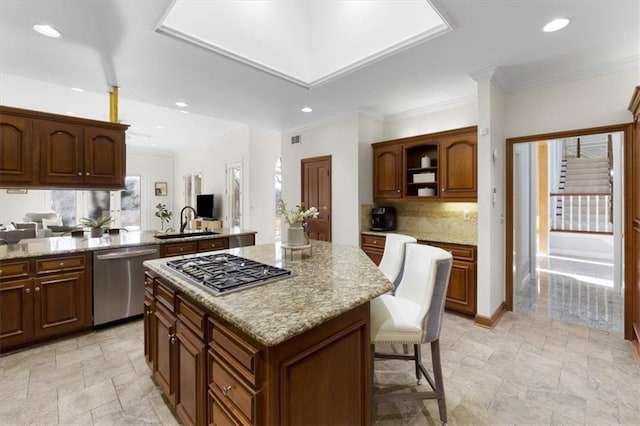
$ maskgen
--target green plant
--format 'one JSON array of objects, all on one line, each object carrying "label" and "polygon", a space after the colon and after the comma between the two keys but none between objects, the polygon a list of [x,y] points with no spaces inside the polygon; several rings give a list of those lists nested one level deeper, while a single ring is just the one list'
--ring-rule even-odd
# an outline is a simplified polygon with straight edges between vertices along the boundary
[{"label": "green plant", "polygon": [[161,229],[164,230],[164,227],[165,221],[168,226],[171,223],[172,219],[173,213],[167,209],[165,204],[159,203],[156,206],[157,212],[156,210],[155,216],[159,218],[161,221]]},{"label": "green plant", "polygon": [[109,216],[105,216],[107,217],[102,217],[97,219],[93,219],[85,217],[81,218],[79,222],[80,222],[81,225],[91,228],[102,228],[109,223],[113,221],[113,219]]}]

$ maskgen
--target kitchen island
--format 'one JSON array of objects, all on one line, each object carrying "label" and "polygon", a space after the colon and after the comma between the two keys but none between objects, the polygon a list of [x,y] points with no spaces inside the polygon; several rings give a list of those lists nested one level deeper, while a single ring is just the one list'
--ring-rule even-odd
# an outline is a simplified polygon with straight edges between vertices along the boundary
[{"label": "kitchen island", "polygon": [[370,421],[371,374],[369,319],[369,301],[392,289],[392,285],[358,247],[314,241],[312,255],[295,254],[292,259],[284,258],[279,243],[233,249],[224,252],[291,270],[293,277],[218,297],[177,276],[163,265],[172,258],[146,261],[147,275],[145,329],[145,356],[156,380],[185,424],[366,424]]}]

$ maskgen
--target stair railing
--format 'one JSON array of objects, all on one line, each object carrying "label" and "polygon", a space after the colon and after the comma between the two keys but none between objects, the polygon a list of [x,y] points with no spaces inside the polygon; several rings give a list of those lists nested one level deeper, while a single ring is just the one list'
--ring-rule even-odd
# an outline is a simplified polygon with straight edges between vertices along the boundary
[{"label": "stair railing", "polygon": [[551,231],[602,233],[609,234],[613,232],[611,212],[609,208],[611,204],[611,193],[563,193],[550,193],[550,205],[555,207],[556,211],[552,213],[551,224]]}]

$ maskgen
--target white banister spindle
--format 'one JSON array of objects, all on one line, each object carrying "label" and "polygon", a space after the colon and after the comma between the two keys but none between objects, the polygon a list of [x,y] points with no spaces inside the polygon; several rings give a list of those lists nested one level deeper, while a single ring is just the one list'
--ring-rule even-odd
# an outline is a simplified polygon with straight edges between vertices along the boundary
[{"label": "white banister spindle", "polygon": [[587,195],[586,198],[586,206],[587,204],[586,213],[586,230],[589,231],[591,230],[590,213],[591,208],[591,204],[590,203],[591,199],[589,195]]},{"label": "white banister spindle", "polygon": [[578,218],[577,223],[577,230],[582,230],[582,196],[578,195],[577,198],[577,214]]},{"label": "white banister spindle", "polygon": [[599,211],[599,203],[601,196],[597,196],[596,199],[595,210],[596,208],[595,215],[595,231],[599,231],[600,230]]},{"label": "white banister spindle", "polygon": [[569,196],[569,230],[573,230],[573,195]]}]

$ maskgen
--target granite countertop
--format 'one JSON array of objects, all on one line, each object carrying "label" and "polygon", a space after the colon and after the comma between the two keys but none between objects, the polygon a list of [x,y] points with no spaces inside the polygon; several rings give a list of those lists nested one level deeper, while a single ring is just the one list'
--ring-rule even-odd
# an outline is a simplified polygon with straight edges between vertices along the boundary
[{"label": "granite countertop", "polygon": [[288,252],[285,258],[279,243],[230,249],[226,252],[290,270],[296,275],[289,278],[221,296],[213,296],[209,293],[176,276],[162,265],[173,258],[146,260],[143,265],[164,278],[178,290],[184,293],[214,313],[266,346],[274,346],[391,290],[393,286],[380,271],[358,247],[312,240],[312,255],[298,251],[294,252],[292,261]]},{"label": "granite countertop", "polygon": [[[158,235],[167,235],[158,231],[139,231],[121,232],[117,235],[107,235],[97,238],[90,238],[88,232],[82,237],[63,236],[59,237],[26,239],[14,244],[0,245],[0,260],[55,254],[60,254],[126,247],[154,244],[165,244],[175,242],[180,242],[197,239],[203,239],[222,238],[237,235],[255,234],[255,231],[251,231],[234,228],[224,228],[215,230],[217,234],[160,240],[154,237]],[[192,232],[199,232],[197,229]]]},{"label": "granite countertop", "polygon": [[375,235],[384,236],[390,232],[408,235],[414,237],[419,240],[423,240],[448,243],[477,246],[477,240],[460,235],[452,235],[448,233],[428,232],[418,232],[397,230],[395,231],[386,232],[372,231],[362,231],[362,234],[369,235]]}]

